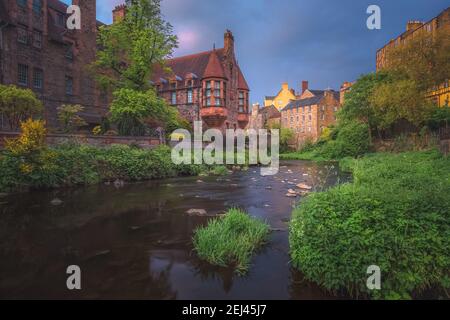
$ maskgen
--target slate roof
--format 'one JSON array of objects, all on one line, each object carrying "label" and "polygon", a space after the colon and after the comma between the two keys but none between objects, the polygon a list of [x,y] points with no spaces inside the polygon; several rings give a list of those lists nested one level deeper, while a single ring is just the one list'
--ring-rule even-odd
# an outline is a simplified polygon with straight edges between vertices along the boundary
[{"label": "slate roof", "polygon": [[[220,77],[225,78],[223,67],[221,62],[225,59],[225,52],[224,48],[221,48],[185,56],[178,57],[166,60],[165,67],[170,69],[172,71],[169,72],[161,67],[156,67],[152,79],[153,82],[157,83],[161,82],[161,78],[165,79],[177,76],[183,78],[192,73],[202,79],[206,77]],[[249,90],[248,85],[238,65],[238,88]]]},{"label": "slate roof", "polygon": [[[324,96],[326,91],[324,90],[309,90],[310,92],[314,94],[314,96],[309,98],[295,100],[291,100],[281,111],[284,111],[294,109],[300,107],[315,105],[319,103],[322,99]],[[333,95],[335,99],[339,101],[339,92],[332,90]]]}]

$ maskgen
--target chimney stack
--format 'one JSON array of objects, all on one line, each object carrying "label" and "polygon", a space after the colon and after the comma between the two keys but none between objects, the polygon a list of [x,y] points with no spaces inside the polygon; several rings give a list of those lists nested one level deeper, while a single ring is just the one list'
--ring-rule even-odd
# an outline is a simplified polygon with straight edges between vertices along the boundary
[{"label": "chimney stack", "polygon": [[113,23],[117,23],[123,20],[125,16],[126,10],[126,4],[121,4],[123,5],[117,5],[112,12],[113,14]]},{"label": "chimney stack", "polygon": [[224,35],[224,44],[225,54],[229,57],[234,56],[234,37],[231,31],[227,29]]},{"label": "chimney stack", "polygon": [[302,93],[301,91],[302,95],[307,89],[308,91],[308,87],[309,87],[308,81],[303,80],[302,83]]},{"label": "chimney stack", "polygon": [[408,21],[407,24],[406,31],[411,31],[416,29],[422,26],[424,23],[420,21]]}]

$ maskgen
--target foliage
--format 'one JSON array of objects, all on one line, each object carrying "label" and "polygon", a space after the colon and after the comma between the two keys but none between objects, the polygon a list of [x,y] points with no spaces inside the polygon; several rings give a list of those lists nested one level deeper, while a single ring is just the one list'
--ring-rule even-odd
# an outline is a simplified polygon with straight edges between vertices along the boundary
[{"label": "foliage", "polygon": [[92,129],[92,133],[95,135],[101,135],[103,130],[102,131],[102,127],[99,125],[97,126],[96,126]]},{"label": "foliage", "polygon": [[292,141],[294,139],[295,135],[293,130],[288,128],[281,128],[280,131],[280,144],[279,149],[281,153],[289,151],[291,149],[289,146],[289,145]]},{"label": "foliage", "polygon": [[388,81],[390,76],[387,72],[379,72],[377,73],[372,73],[361,76],[353,85],[350,90],[345,95],[345,101],[343,106],[338,113],[338,120],[343,122],[348,121],[359,121],[367,124],[372,132],[374,130],[379,126],[380,120],[372,105],[372,95],[375,89],[380,85]]},{"label": "foliage", "polygon": [[414,37],[409,37],[407,41],[404,41],[400,44],[389,50],[386,59],[386,69],[393,71],[397,74],[401,75],[403,79],[414,80],[416,91],[424,93],[436,86],[442,85],[447,80],[450,73],[450,35],[450,28],[447,24],[440,27],[431,34],[424,28],[414,33]]},{"label": "foliage", "polygon": [[269,231],[269,226],[238,209],[230,209],[223,218],[214,219],[205,227],[196,230],[193,239],[195,249],[200,258],[205,260],[212,264],[223,267],[228,266],[234,266],[237,272],[242,274],[248,271],[249,266],[252,253],[266,241]]},{"label": "foliage", "polygon": [[[293,265],[304,273],[307,278],[334,292],[344,290],[355,298],[362,295],[377,298],[411,298],[419,295],[422,291],[432,287],[445,290],[449,288],[450,253],[450,221],[448,215],[450,204],[450,162],[436,151],[398,154],[374,154],[358,160],[345,160],[346,168],[353,171],[354,181],[308,197],[293,211],[293,218],[290,228],[290,245]],[[369,291],[366,286],[367,268],[371,265],[377,265],[381,268],[382,276],[381,290]]]},{"label": "foliage", "polygon": [[94,184],[103,181],[109,181],[120,179],[127,181],[145,180],[186,175],[198,175],[204,168],[198,165],[176,165],[171,162],[171,149],[163,145],[151,150],[140,149],[123,145],[116,145],[106,148],[99,148],[86,145],[79,145],[71,143],[58,146],[54,148],[43,148],[34,162],[31,170],[21,170],[22,163],[29,163],[22,161],[23,157],[9,149],[0,155],[0,170],[2,174],[0,178],[0,190],[7,191],[30,188],[53,187]]},{"label": "foliage", "polygon": [[124,89],[119,89],[114,92],[114,98],[110,109],[112,122],[116,123],[120,135],[144,136],[146,132],[146,127],[145,120],[151,117],[152,119],[161,120],[167,120],[167,106],[164,100],[158,97],[155,91],[152,89],[142,92],[131,89],[123,88]]},{"label": "foliage", "polygon": [[211,174],[215,176],[224,176],[229,174],[228,169],[226,166],[214,166],[210,172],[210,174]]},{"label": "foliage", "polygon": [[164,61],[169,57],[177,46],[177,37],[172,34],[172,26],[163,19],[160,8],[160,0],[132,0],[123,20],[110,25],[100,27],[98,42],[97,61],[92,65],[98,77],[98,81],[105,86],[111,86],[114,90],[118,88],[127,88],[142,91],[148,90],[151,77],[156,65],[164,65]]},{"label": "foliage", "polygon": [[0,114],[4,116],[12,130],[19,129],[21,122],[29,118],[38,117],[42,115],[43,110],[43,106],[41,102],[30,89],[21,89],[13,85],[6,86],[4,85],[0,85]]},{"label": "foliage", "polygon": [[370,149],[371,144],[370,143],[368,127],[366,124],[356,121],[346,121],[340,123],[332,132],[330,135],[330,140],[320,140],[314,144],[311,142],[305,143],[299,152],[285,153],[280,155],[280,158],[284,160],[313,160],[317,161],[336,160],[346,157],[357,157],[367,153]]},{"label": "foliage", "polygon": [[84,111],[84,107],[80,105],[64,105],[64,104],[57,108],[57,117],[62,129],[66,133],[72,133],[79,128],[87,125],[86,121],[78,114]]},{"label": "foliage", "polygon": [[436,130],[440,128],[441,127],[448,127],[450,123],[450,105],[445,105],[447,106],[440,107],[436,107],[431,111],[431,115],[427,123],[427,124],[431,129]]}]

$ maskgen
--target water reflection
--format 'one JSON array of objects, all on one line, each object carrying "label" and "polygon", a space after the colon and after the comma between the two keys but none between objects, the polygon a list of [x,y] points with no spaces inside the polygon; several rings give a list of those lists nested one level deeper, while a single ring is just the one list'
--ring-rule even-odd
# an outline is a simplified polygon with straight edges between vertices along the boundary
[{"label": "water reflection", "polygon": [[[317,189],[334,184],[342,177],[335,168],[304,162],[285,162],[278,175],[271,177],[260,177],[258,168],[220,178],[215,177],[195,178],[181,178],[130,184],[118,189],[111,185],[101,185],[84,188],[57,190],[13,195],[0,198],[0,298],[87,298],[178,299],[316,299],[334,297],[301,278],[301,274],[292,270],[289,263],[287,226],[293,205],[300,200],[286,197],[287,190],[300,182],[307,183]],[[193,208],[204,209],[212,216],[221,214],[231,206],[238,206],[248,211],[252,215],[266,220],[275,231],[271,234],[269,244],[254,257],[249,274],[242,277],[236,276],[231,268],[217,268],[199,260],[193,252],[191,240],[192,232],[200,225],[206,224],[209,217],[188,216],[185,211]],[[73,264],[80,265],[82,272],[82,291],[68,291],[66,287],[66,267]],[[55,197],[63,202],[58,205],[51,204]]]}]

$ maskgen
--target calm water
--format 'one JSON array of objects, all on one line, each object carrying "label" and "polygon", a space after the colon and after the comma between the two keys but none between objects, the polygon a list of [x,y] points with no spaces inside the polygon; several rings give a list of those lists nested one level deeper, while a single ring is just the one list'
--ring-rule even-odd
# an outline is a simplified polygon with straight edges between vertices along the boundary
[{"label": "calm water", "polygon": [[[129,184],[119,188],[109,185],[28,193],[0,197],[0,298],[85,298],[180,299],[331,299],[336,298],[304,279],[301,274],[291,268],[288,253],[288,225],[293,205],[300,200],[286,197],[287,190],[303,181],[318,188],[329,186],[345,179],[336,169],[308,162],[290,161],[283,163],[278,176],[261,177],[257,168],[244,172],[237,172],[225,177],[193,177]],[[274,230],[267,245],[254,256],[250,270],[246,276],[236,276],[231,269],[215,268],[199,260],[193,251],[191,240],[194,229],[206,223],[210,217],[192,217],[185,214],[188,209],[204,209],[212,216],[221,214],[228,208],[235,206],[244,209],[253,216],[266,220]],[[82,291],[69,291],[66,287],[66,267],[73,264],[81,266],[82,278]],[[60,205],[51,204],[55,197],[63,201]]]}]

